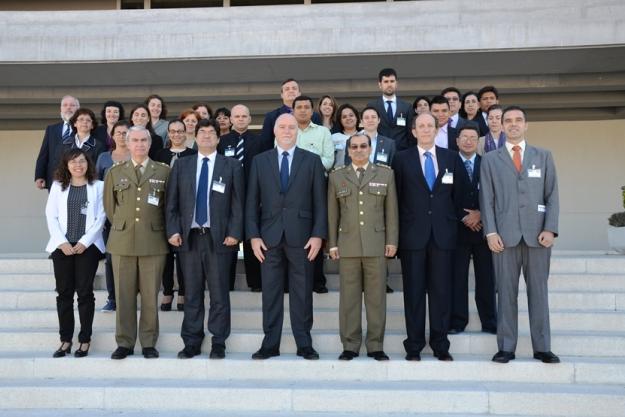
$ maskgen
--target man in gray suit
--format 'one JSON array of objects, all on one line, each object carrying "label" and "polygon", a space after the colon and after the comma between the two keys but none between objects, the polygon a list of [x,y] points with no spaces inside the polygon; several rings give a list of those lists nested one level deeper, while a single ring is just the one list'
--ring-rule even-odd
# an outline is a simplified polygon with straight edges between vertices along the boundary
[{"label": "man in gray suit", "polygon": [[320,358],[312,346],[311,330],[313,321],[312,309],[313,261],[321,248],[322,240],[327,238],[327,202],[325,171],[319,156],[297,147],[297,121],[291,114],[282,114],[277,118],[274,129],[276,148],[259,154],[254,158],[247,187],[246,214],[245,229],[255,255],[261,263],[261,273],[263,285],[262,300],[264,337],[261,348],[253,354],[252,359],[267,359],[280,354],[279,350],[283,323],[283,296],[285,273],[288,269],[289,303],[291,326],[297,347],[297,355],[309,360]]},{"label": "man in gray suit", "polygon": [[552,245],[558,231],[559,201],[555,166],[551,152],[526,144],[525,135],[528,127],[525,111],[519,107],[512,106],[505,109],[502,116],[504,131],[507,137],[505,146],[484,155],[481,166],[480,192],[480,203],[483,225],[489,248],[493,253],[493,260],[498,297],[498,314],[497,335],[498,351],[493,358],[493,362],[506,363],[514,359],[518,335],[518,291],[519,275],[522,267],[527,289],[530,327],[534,358],[546,363],[559,363],[559,358],[550,351],[551,347],[548,300],[548,281]]},{"label": "man in gray suit", "polygon": [[177,356],[182,359],[188,359],[199,354],[204,335],[203,326],[205,313],[204,304],[205,284],[210,293],[210,307],[207,327],[212,336],[211,360],[225,358],[225,342],[230,333],[229,271],[231,262],[231,254],[236,252],[243,237],[243,214],[244,186],[242,166],[238,160],[226,157],[216,152],[219,141],[217,125],[211,120],[201,120],[196,128],[197,155],[180,158],[173,167],[167,192],[166,219],[168,241],[179,253],[185,280],[185,306],[181,334],[185,347]]}]

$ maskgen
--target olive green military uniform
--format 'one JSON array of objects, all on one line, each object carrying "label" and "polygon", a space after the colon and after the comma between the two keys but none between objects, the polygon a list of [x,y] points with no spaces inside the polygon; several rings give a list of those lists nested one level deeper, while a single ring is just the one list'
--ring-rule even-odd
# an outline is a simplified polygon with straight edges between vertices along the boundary
[{"label": "olive green military uniform", "polygon": [[386,260],[384,256],[386,244],[397,246],[398,238],[398,209],[393,170],[386,166],[369,163],[360,180],[352,164],[339,168],[330,173],[328,189],[329,248],[338,247],[339,255],[340,290],[339,318],[340,324],[340,335],[344,350],[359,352],[362,340],[361,315],[363,289],[364,294],[367,322],[366,348],[368,352],[382,351],[386,316]]},{"label": "olive green military uniform", "polygon": [[139,324],[139,337],[142,348],[154,347],[158,338],[159,331],[157,301],[166,255],[169,252],[165,229],[165,193],[170,166],[147,159],[142,165],[143,172],[138,179],[132,160],[116,164],[107,172],[104,188],[104,206],[111,228],[106,250],[112,255],[112,261],[117,308],[116,315],[116,341],[118,346],[133,349],[137,339],[137,292],[141,295],[141,312]]}]

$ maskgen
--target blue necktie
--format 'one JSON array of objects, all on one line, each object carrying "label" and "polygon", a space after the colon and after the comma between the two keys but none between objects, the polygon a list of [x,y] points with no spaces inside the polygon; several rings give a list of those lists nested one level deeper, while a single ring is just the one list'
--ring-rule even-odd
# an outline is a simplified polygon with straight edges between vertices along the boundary
[{"label": "blue necktie", "polygon": [[65,123],[63,127],[64,132],[62,133],[62,137],[63,141],[64,141],[71,137],[72,131],[71,127],[70,127],[69,123]]},{"label": "blue necktie", "polygon": [[430,190],[433,190],[433,188],[436,178],[435,170],[431,153],[428,151],[424,153],[425,159],[424,168],[425,166],[425,178],[427,183]]},{"label": "blue necktie", "polygon": [[284,151],[282,154],[282,159],[280,169],[281,194],[285,194],[287,190],[289,177],[289,169],[288,152]]},{"label": "blue necktie", "polygon": [[387,109],[386,110],[389,121],[393,121],[394,117],[393,116],[392,103],[391,99],[386,101],[387,105]]},{"label": "blue necktie", "polygon": [[208,194],[208,166],[209,158],[205,157],[203,159],[197,190],[196,201],[196,221],[201,228],[207,221],[208,217],[208,208],[207,204]]},{"label": "blue necktie", "polygon": [[473,181],[473,171],[472,162],[469,160],[465,160],[464,163],[466,169],[468,174],[471,181]]}]

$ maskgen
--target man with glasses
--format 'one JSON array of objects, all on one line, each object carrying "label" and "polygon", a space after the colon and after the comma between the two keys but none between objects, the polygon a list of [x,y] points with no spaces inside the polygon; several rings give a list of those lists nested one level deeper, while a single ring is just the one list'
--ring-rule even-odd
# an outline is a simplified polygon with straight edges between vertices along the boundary
[{"label": "man with glasses", "polygon": [[340,360],[351,360],[359,355],[362,339],[361,316],[363,291],[367,318],[366,348],[368,356],[380,361],[389,359],[383,349],[386,312],[386,257],[393,257],[397,251],[398,229],[398,208],[393,171],[387,166],[370,163],[371,139],[367,133],[360,132],[347,139],[347,150],[352,163],[330,172],[328,190],[329,253],[332,259],[339,259],[340,287],[339,315],[340,335],[344,350],[339,357]]}]

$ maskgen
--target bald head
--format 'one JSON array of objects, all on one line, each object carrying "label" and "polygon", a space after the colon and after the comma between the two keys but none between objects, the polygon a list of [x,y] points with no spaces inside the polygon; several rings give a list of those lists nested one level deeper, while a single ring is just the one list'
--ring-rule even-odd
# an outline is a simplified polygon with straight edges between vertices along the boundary
[{"label": "bald head", "polygon": [[244,105],[238,104],[231,108],[231,114],[230,119],[233,128],[237,133],[241,134],[247,131],[248,127],[251,122],[251,118],[249,109]]},{"label": "bald head", "polygon": [[277,145],[283,149],[288,150],[295,146],[297,138],[297,121],[293,115],[286,113],[279,116],[276,121],[274,127],[274,133]]}]

